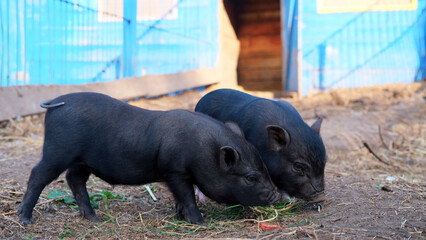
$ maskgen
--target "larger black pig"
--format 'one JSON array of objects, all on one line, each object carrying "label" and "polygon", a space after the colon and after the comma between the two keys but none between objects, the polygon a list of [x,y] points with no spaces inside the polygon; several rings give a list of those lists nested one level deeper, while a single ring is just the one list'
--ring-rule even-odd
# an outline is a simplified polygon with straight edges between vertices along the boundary
[{"label": "larger black pig", "polygon": [[281,100],[272,100],[256,97],[239,91],[228,89],[219,89],[204,96],[196,106],[195,111],[202,112],[222,121],[231,121],[237,123],[244,133],[247,140],[253,144],[258,150],[267,167],[272,179],[279,189],[299,198],[307,200],[312,200],[324,191],[324,170],[326,163],[326,151],[322,140],[319,134],[322,118],[320,118],[310,127],[305,123],[295,108],[288,102]]},{"label": "larger black pig", "polygon": [[43,188],[67,169],[66,178],[79,207],[81,215],[90,220],[99,220],[90,204],[85,182],[92,173],[111,184],[137,185],[161,181],[166,183],[175,198],[177,217],[191,223],[202,224],[203,220],[195,201],[193,185],[197,186],[210,198],[222,203],[252,205],[265,205],[280,201],[282,196],[272,182],[257,150],[242,137],[233,131],[236,126],[228,126],[203,114],[183,110],[163,111],[150,111],[132,106],[102,94],[94,93],[72,93],[40,104],[48,109],[45,118],[45,136],[41,161],[33,168],[28,183],[28,187],[18,211],[24,224],[32,223],[32,212]]}]

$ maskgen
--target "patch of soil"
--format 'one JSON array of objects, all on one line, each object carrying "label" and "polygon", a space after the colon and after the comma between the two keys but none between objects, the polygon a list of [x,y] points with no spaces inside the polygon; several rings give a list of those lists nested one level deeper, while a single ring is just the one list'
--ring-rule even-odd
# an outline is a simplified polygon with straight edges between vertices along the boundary
[{"label": "patch of soil", "polygon": [[[96,211],[102,222],[92,222],[82,219],[76,210],[62,202],[42,204],[34,209],[36,224],[24,227],[16,214],[1,214],[15,211],[23,195],[31,169],[40,159],[43,140],[43,115],[31,116],[0,124],[0,231],[0,239],[46,239],[55,238],[74,239],[82,237],[96,239],[199,238],[314,239],[426,239],[425,200],[426,189],[425,176],[426,130],[425,82],[407,84],[396,84],[355,89],[343,89],[320,93],[301,99],[287,99],[298,109],[305,121],[312,123],[319,115],[324,117],[321,133],[327,148],[328,160],[326,171],[326,191],[325,200],[321,205],[298,203],[301,209],[289,217],[270,218],[269,222],[281,226],[280,230],[268,231],[260,229],[259,222],[249,220],[255,217],[252,209],[246,208],[242,216],[226,215],[227,207],[211,202],[199,205],[207,223],[205,226],[189,225],[175,220],[173,197],[163,184],[151,185],[158,200],[154,201],[143,186],[111,186],[93,176],[88,181],[88,191],[98,193],[105,190],[126,196],[125,200],[109,199],[106,206],[101,200]],[[179,95],[129,102],[134,105],[149,109],[165,110],[177,108],[192,110],[204,92],[190,91]],[[47,201],[47,193],[51,190],[70,191],[62,175],[44,190],[38,202]]]}]

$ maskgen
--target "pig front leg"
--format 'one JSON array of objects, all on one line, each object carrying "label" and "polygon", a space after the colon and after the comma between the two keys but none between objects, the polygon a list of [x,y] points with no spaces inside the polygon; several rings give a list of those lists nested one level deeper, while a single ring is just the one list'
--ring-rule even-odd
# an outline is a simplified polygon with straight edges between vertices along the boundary
[{"label": "pig front leg", "polygon": [[176,215],[179,220],[184,220],[190,223],[194,224],[198,224],[200,225],[204,223],[204,220],[196,204],[195,196],[193,187],[193,183],[186,179],[178,179],[174,178],[167,181],[167,184],[174,197],[176,205]]}]

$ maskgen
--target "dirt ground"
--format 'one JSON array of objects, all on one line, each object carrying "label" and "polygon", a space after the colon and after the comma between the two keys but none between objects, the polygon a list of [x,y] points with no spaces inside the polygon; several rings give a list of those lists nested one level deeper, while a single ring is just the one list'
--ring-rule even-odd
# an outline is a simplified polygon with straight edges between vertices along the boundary
[{"label": "dirt ground", "polygon": [[[102,222],[92,222],[82,219],[77,210],[62,202],[48,202],[36,207],[33,216],[37,223],[24,227],[15,212],[24,193],[31,168],[40,160],[43,138],[43,115],[29,116],[0,124],[0,212],[0,239],[76,239],[80,238],[95,239],[162,239],[169,238],[298,239],[426,239],[425,181],[426,171],[426,82],[405,85],[399,84],[351,89],[343,89],[320,93],[301,99],[288,99],[299,111],[306,122],[311,123],[320,115],[325,118],[320,132],[326,145],[328,160],[326,168],[326,195],[322,205],[296,202],[296,208],[287,215],[260,215],[255,213],[260,209],[238,207],[237,211],[212,202],[199,205],[207,223],[204,227],[176,221],[172,196],[162,184],[151,184],[158,201],[153,200],[143,186],[111,186],[95,177],[91,177],[88,182],[88,191],[98,193],[104,190],[123,195],[126,199],[109,199],[105,202],[99,201],[99,207],[96,211]],[[196,103],[205,92],[189,91],[179,95],[134,101],[130,103],[144,108],[164,110],[178,108],[193,110]],[[47,195],[51,189],[70,192],[62,176],[43,191],[38,203],[48,201]],[[279,230],[267,231],[260,227],[263,220],[279,226]],[[262,96],[266,93],[256,93]]]}]

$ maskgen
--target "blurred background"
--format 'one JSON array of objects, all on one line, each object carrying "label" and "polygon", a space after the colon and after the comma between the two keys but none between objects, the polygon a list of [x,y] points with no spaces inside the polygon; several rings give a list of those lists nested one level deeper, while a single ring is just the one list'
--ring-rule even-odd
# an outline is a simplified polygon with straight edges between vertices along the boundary
[{"label": "blurred background", "polygon": [[[66,91],[57,87],[64,85],[80,86],[89,84],[89,90],[105,92],[119,98],[127,98],[147,95],[153,85],[175,86],[159,92],[163,93],[214,84],[227,87],[239,86],[246,90],[257,91],[270,91],[305,96],[314,92],[336,88],[358,87],[399,82],[408,83],[426,78],[426,0],[361,0],[355,1],[333,0],[9,0],[2,0],[0,6],[0,96],[16,86],[29,86],[46,98],[52,96],[43,86],[54,85],[57,93],[81,90],[68,87]],[[122,95],[106,91],[111,85],[98,85],[90,87],[93,83],[109,83],[132,77],[128,84],[135,93]],[[164,76],[160,83],[148,76]],[[187,82],[180,85],[178,79],[184,78]],[[141,81],[145,90],[138,92]],[[38,102],[39,98],[32,98],[31,102]],[[188,76],[186,72],[197,73]]]}]

